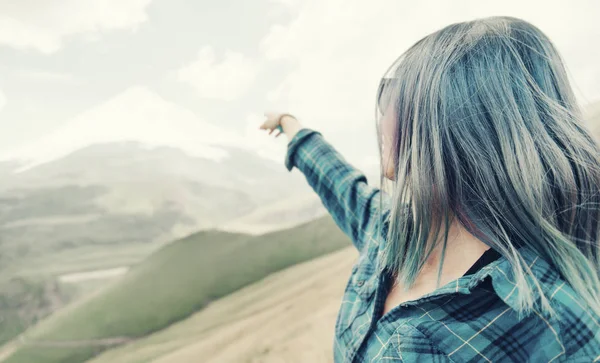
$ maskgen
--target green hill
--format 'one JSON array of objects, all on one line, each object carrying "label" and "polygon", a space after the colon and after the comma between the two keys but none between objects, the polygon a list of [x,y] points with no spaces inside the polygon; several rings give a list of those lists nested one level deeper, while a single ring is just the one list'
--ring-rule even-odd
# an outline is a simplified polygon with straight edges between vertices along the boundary
[{"label": "green hill", "polygon": [[150,334],[185,318],[215,300],[287,267],[348,246],[350,240],[337,227],[331,217],[327,215],[314,221],[286,230],[255,236],[211,230],[204,231],[174,242],[157,251],[135,267],[120,280],[97,294],[59,312],[26,333],[24,341],[5,362],[58,362],[62,363],[83,361],[99,353],[112,344],[118,344]]},{"label": "green hill", "polygon": [[66,304],[74,295],[73,291],[67,289],[56,281],[52,279],[38,279],[18,277],[14,277],[6,280],[0,280],[0,346],[12,339],[28,327],[32,325]]},{"label": "green hill", "polygon": [[167,328],[131,343],[107,351],[93,359],[88,363],[186,363],[190,362],[215,363],[261,362],[312,363],[327,363],[332,361],[334,327],[345,287],[358,254],[356,248],[349,247],[287,268],[226,296],[187,318]]}]

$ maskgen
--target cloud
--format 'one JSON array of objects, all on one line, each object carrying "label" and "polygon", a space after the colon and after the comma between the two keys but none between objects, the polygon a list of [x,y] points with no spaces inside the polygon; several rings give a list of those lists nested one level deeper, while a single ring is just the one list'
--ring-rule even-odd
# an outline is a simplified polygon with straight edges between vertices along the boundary
[{"label": "cloud", "polygon": [[[318,128],[347,149],[355,149],[356,142],[365,142],[358,136],[374,132],[375,93],[380,78],[388,67],[403,51],[420,38],[450,20],[458,20],[458,15],[450,19],[446,16],[437,16],[430,11],[431,4],[411,3],[392,1],[365,2],[358,0],[309,0],[293,6],[298,10],[289,24],[274,24],[260,43],[260,48],[266,60],[286,62],[291,65],[291,70],[278,85],[267,94],[267,101],[277,103],[277,109],[286,109],[304,118],[305,123]],[[452,6],[443,1],[435,4],[439,14],[452,13]],[[415,19],[415,14],[429,14],[425,17]],[[376,142],[372,142],[371,152],[375,151]]]},{"label": "cloud", "polygon": [[76,78],[72,75],[67,73],[46,71],[42,70],[32,69],[17,69],[12,72],[13,74],[25,79],[30,80],[42,82],[69,83],[77,83]]},{"label": "cloud", "polygon": [[598,68],[600,61],[600,48],[592,46],[600,36],[597,15],[600,11],[600,3],[583,0],[568,3],[556,0],[544,1],[544,11],[540,13],[540,3],[509,0],[498,2],[458,1],[448,2],[427,0],[408,2],[393,0],[367,2],[360,0],[308,0],[301,2],[281,0],[272,0],[273,7],[285,7],[292,15],[290,21],[282,20],[272,26],[260,44],[260,50],[267,61],[287,63],[291,70],[266,96],[266,100],[275,104],[274,108],[285,110],[298,115],[305,126],[317,128],[337,147],[353,156],[357,163],[371,159],[377,154],[374,122],[376,89],[380,78],[397,57],[422,37],[451,23],[496,15],[507,15],[522,18],[541,28],[556,44],[564,57],[576,87],[589,98],[599,95]]},{"label": "cloud", "polygon": [[3,92],[2,91],[1,89],[0,91],[0,111],[1,111],[6,103],[6,99]]},{"label": "cloud", "polygon": [[198,52],[197,57],[192,63],[184,66],[176,72],[177,79],[192,86],[201,98],[225,100],[230,101],[242,96],[247,91],[254,81],[258,72],[258,63],[240,53],[229,50],[226,50],[221,61],[218,61],[215,52],[211,46],[205,46]]},{"label": "cloud", "polygon": [[0,44],[18,49],[32,49],[47,54],[55,52],[60,49],[65,39],[70,36],[81,35],[92,38],[102,32],[110,30],[134,30],[142,23],[147,20],[146,8],[151,0],[48,0],[40,1],[27,0],[23,1],[0,1]]}]

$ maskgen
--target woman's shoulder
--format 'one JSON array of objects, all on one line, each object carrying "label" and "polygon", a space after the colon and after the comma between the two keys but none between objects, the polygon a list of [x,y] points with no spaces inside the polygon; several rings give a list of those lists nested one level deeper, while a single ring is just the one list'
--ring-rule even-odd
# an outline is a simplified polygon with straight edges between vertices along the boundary
[{"label": "woman's shoulder", "polygon": [[[503,319],[510,320],[510,315],[516,315],[519,319],[513,323],[515,329],[525,332],[524,338],[538,342],[540,351],[545,352],[549,349],[556,350],[561,358],[566,357],[572,358],[582,356],[595,359],[600,359],[600,316],[590,308],[572,287],[565,280],[556,268],[530,249],[523,247],[518,250],[531,271],[525,277],[531,281],[530,285],[534,290],[534,307],[521,314],[516,312],[521,308],[518,299],[519,287],[513,282],[517,281],[507,260],[497,263],[499,272],[492,283],[497,293],[511,309],[511,313]],[[544,296],[552,312],[543,313],[541,292]]]},{"label": "woman's shoulder", "polygon": [[519,290],[507,259],[501,258],[487,265],[475,274],[458,279],[456,285],[457,294],[453,294],[446,300],[440,299],[438,303],[420,307],[426,312],[410,322],[412,326],[442,352],[461,361],[486,358],[492,361],[556,361],[589,361],[600,360],[600,317],[586,306],[571,286],[562,279],[557,271],[539,257],[525,253],[525,259],[530,267],[554,314],[550,315],[542,313],[538,294],[536,307],[528,311],[519,313],[520,309],[518,296]]},{"label": "woman's shoulder", "polygon": [[588,361],[593,361],[600,360],[600,316],[592,309],[585,305],[584,301],[571,286],[562,279],[558,279],[555,290],[550,297],[550,304],[555,311],[556,315],[548,320],[555,323],[552,325],[557,326],[557,335],[559,336],[564,348],[566,357],[578,357],[593,358]]},{"label": "woman's shoulder", "polygon": [[[447,300],[435,305],[420,307],[425,311],[416,318],[408,321],[413,335],[417,334],[416,339],[427,340],[429,344],[453,360],[460,361],[486,360],[491,361],[569,361],[593,361],[600,358],[600,329],[598,317],[579,303],[560,297],[551,299],[551,304],[556,313],[551,319],[535,309],[525,314],[519,314],[515,308],[508,305],[493,291],[490,279],[468,294],[457,294]],[[563,288],[565,294],[572,294],[572,290],[565,284]],[[571,296],[576,300],[576,294]]]}]

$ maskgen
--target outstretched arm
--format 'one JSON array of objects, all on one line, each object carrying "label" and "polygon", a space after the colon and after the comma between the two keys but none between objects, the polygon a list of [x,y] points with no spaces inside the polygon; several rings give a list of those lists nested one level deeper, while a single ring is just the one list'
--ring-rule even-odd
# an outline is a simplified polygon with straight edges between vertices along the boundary
[{"label": "outstretched arm", "polygon": [[[347,162],[334,148],[330,143],[325,140],[320,132],[307,128],[299,128],[289,142],[285,162],[286,167],[290,172],[294,166],[304,174],[309,184],[319,196],[322,202],[342,231],[349,236],[357,249],[362,252],[364,245],[372,243],[378,244],[381,240],[377,233],[378,225],[389,211],[390,196],[380,189],[368,185],[366,176],[360,171]],[[381,219],[379,219],[380,198],[383,198],[383,207]]]}]

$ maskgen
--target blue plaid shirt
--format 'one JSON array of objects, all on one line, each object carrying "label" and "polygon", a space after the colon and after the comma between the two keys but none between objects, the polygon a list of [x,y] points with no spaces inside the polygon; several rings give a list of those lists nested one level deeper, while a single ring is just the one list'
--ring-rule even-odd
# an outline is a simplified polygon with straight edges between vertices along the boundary
[{"label": "blue plaid shirt", "polygon": [[335,362],[378,362],[382,361],[417,362],[600,362],[600,318],[585,308],[574,291],[549,264],[527,249],[521,249],[521,253],[540,282],[544,293],[551,298],[551,305],[558,314],[551,319],[544,316],[537,310],[519,320],[516,313],[516,288],[509,262],[503,257],[490,263],[475,273],[461,277],[416,300],[404,302],[382,316],[381,312],[387,295],[388,273],[377,274],[379,257],[384,245],[384,233],[377,235],[379,198],[384,198],[385,213],[389,213],[389,196],[379,189],[368,185],[365,175],[351,165],[315,130],[303,128],[290,140],[284,166],[290,171],[294,166],[301,171],[337,224],[350,238],[360,254],[352,269],[337,318],[333,345]]}]

